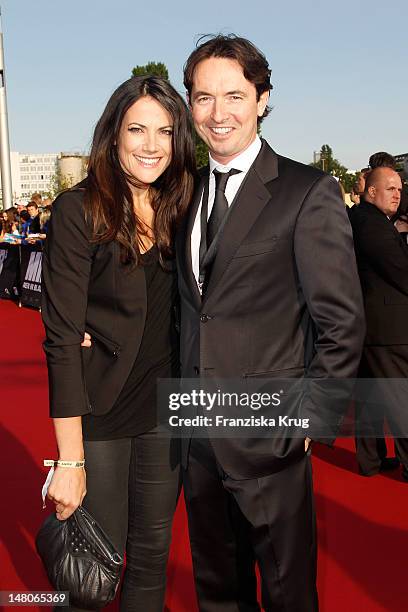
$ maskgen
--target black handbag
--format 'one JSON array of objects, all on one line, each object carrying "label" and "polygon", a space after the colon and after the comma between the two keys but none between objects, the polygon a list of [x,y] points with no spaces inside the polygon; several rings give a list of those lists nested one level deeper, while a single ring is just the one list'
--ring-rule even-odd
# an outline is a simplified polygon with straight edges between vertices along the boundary
[{"label": "black handbag", "polygon": [[50,582],[54,589],[60,591],[68,591],[70,596],[70,605],[91,610],[104,607],[115,597],[123,565],[123,557],[117,552],[107,536],[92,516],[83,507],[79,507],[67,520],[59,521],[54,514],[48,516],[38,532],[36,539],[36,547],[45,567]]}]

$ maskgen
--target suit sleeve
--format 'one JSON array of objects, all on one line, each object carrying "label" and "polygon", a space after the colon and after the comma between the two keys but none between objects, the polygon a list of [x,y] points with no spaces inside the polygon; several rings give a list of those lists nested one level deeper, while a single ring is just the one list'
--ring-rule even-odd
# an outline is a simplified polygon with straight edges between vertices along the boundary
[{"label": "suit sleeve", "polygon": [[370,222],[362,224],[358,229],[358,250],[362,256],[366,258],[381,277],[388,283],[406,295],[408,295],[408,248],[401,240],[396,230],[386,218],[378,217],[380,218],[370,218]]},{"label": "suit sleeve", "polygon": [[44,345],[47,361],[49,382],[50,412],[52,417],[67,417],[84,415],[90,411],[86,390],[82,361],[81,344],[84,336],[89,282],[92,260],[92,247],[90,243],[90,235],[85,222],[83,203],[83,191],[71,191],[63,194],[54,202],[43,258],[43,273],[42,316],[46,334]]},{"label": "suit sleeve", "polygon": [[314,353],[306,373],[308,381],[307,391],[302,402],[302,415],[310,419],[310,438],[332,443],[335,438],[351,396],[353,382],[358,370],[365,333],[365,325],[362,295],[353,246],[351,227],[335,180],[325,174],[316,181],[305,198],[297,220],[295,231],[295,256],[301,289],[315,328]]}]

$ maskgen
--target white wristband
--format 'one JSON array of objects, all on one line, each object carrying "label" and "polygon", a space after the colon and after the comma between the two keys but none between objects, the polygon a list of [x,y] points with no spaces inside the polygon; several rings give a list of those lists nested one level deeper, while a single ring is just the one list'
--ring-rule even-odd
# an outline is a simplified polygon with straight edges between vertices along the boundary
[{"label": "white wristband", "polygon": [[44,460],[44,466],[47,467],[53,467],[76,468],[83,468],[85,464],[85,460],[76,461],[62,460]]}]

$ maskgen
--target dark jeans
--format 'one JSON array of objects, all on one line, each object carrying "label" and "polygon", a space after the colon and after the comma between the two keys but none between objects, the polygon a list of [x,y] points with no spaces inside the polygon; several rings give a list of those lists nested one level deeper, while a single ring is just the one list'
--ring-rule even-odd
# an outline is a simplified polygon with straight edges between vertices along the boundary
[{"label": "dark jeans", "polygon": [[[84,441],[87,481],[87,494],[82,505],[95,517],[122,555],[126,550],[126,566],[121,594],[120,611],[163,612],[166,581],[166,570],[171,534],[172,521],[180,489],[179,454],[177,441],[159,436],[154,430],[133,438],[103,441]],[[64,610],[80,610],[71,607]]]}]

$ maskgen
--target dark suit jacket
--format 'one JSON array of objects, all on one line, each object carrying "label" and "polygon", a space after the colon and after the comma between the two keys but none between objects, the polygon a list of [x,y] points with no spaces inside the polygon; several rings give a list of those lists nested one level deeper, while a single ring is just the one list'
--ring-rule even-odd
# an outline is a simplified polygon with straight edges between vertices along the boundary
[{"label": "dark suit jacket", "polygon": [[[279,156],[263,141],[262,148],[247,176],[232,208],[221,237],[207,292],[202,302],[193,276],[191,260],[191,233],[201,195],[202,185],[197,189],[186,225],[178,240],[179,280],[181,299],[181,356],[183,376],[189,378],[198,376],[219,378],[268,377],[353,378],[357,372],[364,333],[362,297],[355,261],[350,227],[336,181],[318,170]],[[216,455],[226,472],[237,478],[251,478],[280,470],[304,455],[303,440],[253,439],[212,439]],[[320,430],[326,417],[318,392],[302,400],[301,415],[312,419],[316,431]],[[339,413],[335,428],[342,418]],[[312,430],[304,435],[314,436]]]},{"label": "dark suit jacket", "polygon": [[366,345],[408,345],[408,247],[403,242],[398,232],[385,214],[372,204],[364,202],[357,207],[351,219],[358,266],[363,292],[367,325]]},{"label": "dark suit jacket", "polygon": [[[139,348],[145,323],[147,303],[144,271],[139,267],[132,269],[121,264],[119,245],[115,242],[97,245],[91,244],[91,232],[85,221],[83,201],[84,189],[77,186],[58,197],[53,206],[48,235],[44,250],[42,312],[46,333],[45,349],[48,367],[51,417],[79,416],[90,412],[101,414],[108,412],[117,398],[130,372]],[[86,330],[92,335],[92,347],[82,349],[80,345]],[[129,285],[133,289],[129,296]],[[129,274],[133,278],[129,284]]]}]

